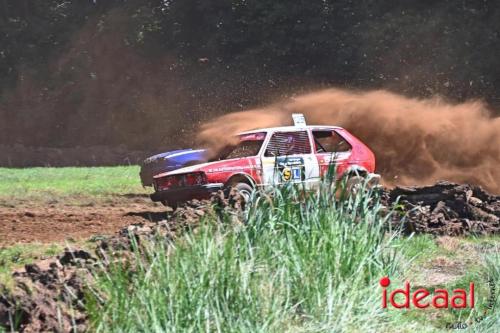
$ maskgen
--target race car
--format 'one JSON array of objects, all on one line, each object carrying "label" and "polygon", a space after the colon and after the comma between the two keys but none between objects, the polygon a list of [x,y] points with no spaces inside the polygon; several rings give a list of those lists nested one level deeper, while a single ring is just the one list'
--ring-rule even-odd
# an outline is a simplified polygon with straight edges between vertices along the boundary
[{"label": "race car", "polygon": [[375,157],[371,150],[358,139],[346,130],[337,126],[307,126],[302,114],[293,114],[295,126],[265,128],[244,132],[237,135],[237,144],[228,147],[219,155],[217,160],[182,168],[154,176],[153,183],[155,192],[151,196],[151,200],[175,207],[179,203],[192,199],[208,199],[213,192],[235,188],[246,201],[254,189],[264,189],[281,185],[290,182],[304,185],[306,189],[314,189],[331,172],[333,164],[336,170],[335,175],[339,180],[342,176],[352,175],[370,177],[372,183],[381,177],[375,174]]}]

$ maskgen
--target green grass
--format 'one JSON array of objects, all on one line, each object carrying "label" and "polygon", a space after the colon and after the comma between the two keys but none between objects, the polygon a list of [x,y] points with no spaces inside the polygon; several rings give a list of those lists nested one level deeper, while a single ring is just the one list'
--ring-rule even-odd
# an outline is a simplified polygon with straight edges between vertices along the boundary
[{"label": "green grass", "polygon": [[[402,285],[406,276],[439,255],[452,259],[455,252],[439,247],[434,237],[425,235],[406,238],[384,232],[385,221],[376,197],[362,196],[336,203],[326,191],[303,198],[295,188],[277,192],[273,198],[255,198],[249,210],[246,226],[234,222],[234,216],[224,215],[216,222],[214,216],[207,216],[197,230],[189,231],[174,242],[159,239],[136,248],[134,263],[116,265],[97,275],[97,282],[88,295],[88,308],[94,330],[98,332],[123,332],[130,331],[153,332],[367,332],[448,332],[447,324],[477,318],[477,312],[484,308],[487,291],[482,283],[485,276],[491,276],[497,282],[499,278],[498,254],[485,257],[485,264],[480,263],[459,279],[443,286],[448,289],[467,286],[470,280],[478,281],[478,310],[417,310],[380,309],[381,288],[378,283],[382,276],[389,275],[396,286]],[[471,326],[473,331],[491,331],[498,322],[499,309],[497,305],[481,322]],[[477,240],[463,239],[464,244]]]},{"label": "green grass", "polygon": [[[497,332],[497,328],[500,323],[500,304],[497,299],[496,305],[491,309],[486,308],[491,290],[489,280],[496,284],[497,296],[500,285],[500,236],[472,237],[456,237],[452,239],[455,249],[439,247],[436,236],[426,235],[419,235],[409,238],[401,238],[397,242],[406,258],[410,260],[410,264],[405,271],[405,275],[419,281],[423,281],[423,286],[431,290],[435,288],[443,288],[451,291],[457,288],[469,290],[469,282],[475,283],[476,306],[474,310],[468,308],[461,310],[442,310],[428,309],[424,311],[413,309],[405,312],[401,318],[401,323],[419,323],[419,327],[425,327],[437,332],[449,331],[450,324],[466,324],[467,331],[478,332]],[[466,268],[462,270],[458,279],[452,279],[445,284],[428,286],[425,281],[432,277],[424,268],[432,268],[438,258],[444,263],[462,263]],[[441,271],[446,274],[446,266]],[[452,277],[456,272],[450,272]]]},{"label": "green grass", "polygon": [[177,332],[209,331],[224,332],[307,332],[376,331],[383,330],[391,320],[380,307],[378,279],[396,272],[398,260],[393,251],[393,238],[385,236],[383,231],[385,219],[379,212],[380,206],[374,198],[365,196],[336,203],[327,192],[302,198],[295,189],[277,193],[271,201],[260,197],[250,209],[246,226],[230,222],[230,216],[225,215],[226,223],[217,223],[208,217],[195,232],[189,232],[172,244],[159,240],[137,251],[133,269],[118,265],[99,277],[95,293],[89,295],[89,310],[95,330],[99,332]]},{"label": "green grass", "polygon": [[434,236],[425,234],[425,235],[417,235],[409,236],[412,238],[399,238],[396,242],[401,248],[402,253],[408,261],[412,260],[416,260],[417,262],[421,262],[426,259],[436,256],[438,253],[442,253],[444,251],[438,247],[435,241]]},{"label": "green grass", "polygon": [[71,196],[76,197],[96,197],[121,194],[143,194],[148,192],[140,185],[139,170],[139,166],[118,166],[116,167],[90,167],[84,168],[76,167],[54,168],[28,168],[22,169],[4,168],[0,168],[0,199],[6,200],[27,198],[32,199],[45,198],[45,199],[65,197]]}]

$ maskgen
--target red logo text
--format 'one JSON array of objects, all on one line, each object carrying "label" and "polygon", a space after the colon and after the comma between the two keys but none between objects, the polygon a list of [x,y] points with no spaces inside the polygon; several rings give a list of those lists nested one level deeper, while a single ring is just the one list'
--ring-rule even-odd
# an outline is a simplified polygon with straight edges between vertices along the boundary
[{"label": "red logo text", "polygon": [[[380,279],[380,284],[383,289],[382,292],[382,308],[387,308],[389,303],[395,308],[410,308],[410,304],[417,308],[425,308],[429,307],[440,308],[448,308],[450,307],[456,309],[469,307],[474,309],[474,283],[470,281],[469,289],[468,291],[464,289],[455,289],[450,292],[445,289],[435,289],[432,294],[428,289],[420,288],[410,293],[411,287],[410,282],[406,281],[403,288],[391,290],[388,295],[388,288],[391,282],[387,276]],[[398,297],[398,301],[396,301],[397,295],[401,295],[404,297]]]}]

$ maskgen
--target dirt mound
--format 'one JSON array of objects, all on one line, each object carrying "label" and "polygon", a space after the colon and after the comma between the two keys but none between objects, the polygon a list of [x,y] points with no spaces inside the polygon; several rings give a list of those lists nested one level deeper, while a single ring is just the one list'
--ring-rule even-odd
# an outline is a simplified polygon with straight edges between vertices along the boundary
[{"label": "dirt mound", "polygon": [[403,213],[404,217],[394,215],[393,224],[400,225],[403,221],[403,228],[406,233],[426,233],[451,236],[475,234],[479,235],[494,234],[500,233],[500,196],[491,195],[484,191],[481,187],[467,184],[463,185],[443,181],[431,186],[419,187],[396,187],[388,193],[388,202],[395,205],[396,211]]},{"label": "dirt mound", "polygon": [[[121,252],[120,256],[127,255],[122,252],[131,250],[131,241],[135,240],[138,245],[145,240],[150,240],[158,236],[172,240],[187,230],[195,228],[199,225],[203,218],[210,215],[216,218],[219,223],[242,223],[243,218],[241,214],[243,202],[238,194],[234,191],[227,195],[220,191],[209,200],[192,200],[179,207],[173,212],[166,215],[162,215],[159,219],[152,218],[148,221],[133,224],[120,230],[116,236],[100,240],[98,246],[98,253],[103,256],[103,259],[108,260],[105,256],[111,253]],[[226,220],[225,216],[231,216],[231,221]]]},{"label": "dirt mound", "polygon": [[67,250],[59,257],[34,264],[26,265],[24,269],[13,273],[14,287],[11,291],[0,285],[0,327],[4,327],[13,331],[17,328],[21,331],[26,332],[82,332],[86,330],[87,318],[83,301],[84,295],[84,289],[91,277],[89,269],[97,260],[89,253],[82,250]]}]

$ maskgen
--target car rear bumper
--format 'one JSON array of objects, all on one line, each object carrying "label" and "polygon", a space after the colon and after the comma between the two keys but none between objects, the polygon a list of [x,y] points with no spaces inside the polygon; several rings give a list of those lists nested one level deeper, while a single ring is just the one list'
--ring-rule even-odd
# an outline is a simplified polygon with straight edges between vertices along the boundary
[{"label": "car rear bumper", "polygon": [[211,183],[209,184],[177,188],[162,191],[158,191],[150,195],[151,199],[155,202],[162,201],[171,202],[169,203],[186,201],[192,199],[200,199],[209,198],[211,193],[216,192],[222,189],[224,185],[223,183]]}]

